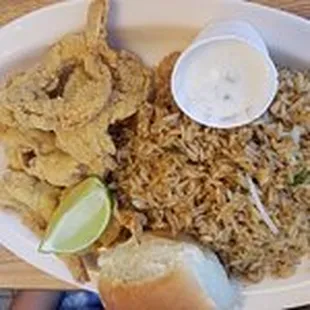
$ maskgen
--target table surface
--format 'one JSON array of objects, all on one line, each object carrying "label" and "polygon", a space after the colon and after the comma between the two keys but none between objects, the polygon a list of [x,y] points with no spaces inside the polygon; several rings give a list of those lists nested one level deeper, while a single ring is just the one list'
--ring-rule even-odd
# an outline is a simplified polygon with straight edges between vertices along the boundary
[{"label": "table surface", "polygon": [[[48,289],[67,289],[72,288],[69,285],[57,280],[22,261],[0,245],[0,288],[29,289],[33,288]],[[1,0],[0,15],[0,24],[4,24],[17,17],[30,11],[48,4],[56,2],[58,0]],[[310,18],[310,0],[252,0],[256,2],[290,11],[305,17]]]}]

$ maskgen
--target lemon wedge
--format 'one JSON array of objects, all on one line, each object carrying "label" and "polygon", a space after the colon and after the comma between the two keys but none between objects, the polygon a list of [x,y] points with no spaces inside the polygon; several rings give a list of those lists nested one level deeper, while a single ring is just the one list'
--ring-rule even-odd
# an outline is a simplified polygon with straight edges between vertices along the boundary
[{"label": "lemon wedge", "polygon": [[97,177],[89,177],[75,186],[65,195],[56,211],[54,213],[47,229],[46,235],[39,247],[39,252],[50,253],[74,253],[83,250],[97,240],[106,228],[110,220],[112,212],[113,202],[112,198],[108,189]]}]

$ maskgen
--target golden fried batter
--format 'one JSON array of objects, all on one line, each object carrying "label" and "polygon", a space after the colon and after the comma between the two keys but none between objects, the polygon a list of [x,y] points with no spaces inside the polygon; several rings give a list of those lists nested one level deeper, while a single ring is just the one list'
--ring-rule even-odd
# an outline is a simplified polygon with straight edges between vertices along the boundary
[{"label": "golden fried batter", "polygon": [[47,154],[55,150],[55,135],[50,132],[45,132],[38,130],[24,130],[11,127],[4,126],[0,126],[0,139],[4,142],[6,146],[17,148],[20,147],[26,149],[30,149],[39,154]]},{"label": "golden fried batter", "polygon": [[1,178],[0,183],[0,206],[15,210],[15,211],[19,212],[23,212],[23,210],[27,209],[27,205],[24,204],[17,200],[12,196],[10,194],[5,188],[3,185],[3,181]]},{"label": "golden fried batter", "polygon": [[152,80],[151,81],[152,74],[151,70],[147,69],[135,55],[127,51],[121,51],[118,55],[117,66],[115,69],[114,74],[117,81],[113,94],[112,101],[112,107],[111,112],[112,116],[110,121],[111,125],[117,121],[125,119],[133,115],[138,110],[139,106],[147,100],[151,92]]},{"label": "golden fried batter", "polygon": [[71,156],[56,148],[55,143],[55,135],[50,132],[45,132],[38,130],[27,130],[23,131],[16,128],[10,128],[2,126],[0,130],[0,138],[6,147],[6,153],[9,160],[9,167],[16,170],[23,170],[29,174],[35,176],[41,180],[46,181],[51,184],[57,186],[70,186],[76,183],[86,176],[89,170],[88,167],[72,158]]},{"label": "golden fried batter", "polygon": [[[14,75],[6,84],[0,95],[0,108],[6,112],[0,118],[1,122],[10,125],[17,123],[26,128],[35,128],[45,130],[68,129],[82,126],[97,115],[108,101],[112,90],[111,74],[109,68],[100,61],[99,48],[99,32],[94,25],[93,20],[89,18],[89,24],[85,31],[80,34],[67,35],[52,47],[42,61],[36,67],[25,72]],[[100,11],[105,17],[106,13],[102,10],[105,6],[103,1],[97,1],[92,6],[93,10],[102,7]],[[65,87],[69,83],[70,92],[66,92]],[[91,11],[90,15],[99,14]]]},{"label": "golden fried batter", "polygon": [[[3,123],[11,125],[17,122],[21,126],[25,128],[35,128],[44,130],[67,129],[82,126],[97,115],[108,101],[111,93],[111,75],[107,66],[101,65],[101,70],[96,72],[96,76],[90,76],[90,69],[87,73],[83,62],[81,65],[73,64],[64,65],[46,79],[38,68],[31,72],[27,72],[14,77],[9,86],[8,83],[0,95],[0,105],[4,110],[8,110],[3,116],[4,120]],[[66,90],[67,83],[68,85],[69,90]],[[40,66],[44,66],[43,62]]]},{"label": "golden fried batter", "polygon": [[[101,177],[111,170],[116,169],[116,148],[109,132],[109,126],[135,114],[140,106],[148,99],[152,85],[152,72],[134,55],[126,51],[117,51],[110,48],[107,42],[107,16],[109,5],[108,0],[93,0],[89,8],[87,25],[83,32],[64,36],[58,43],[54,44],[43,58],[35,67],[11,77],[0,91],[0,141],[5,145],[5,152],[8,159],[9,170],[0,181],[0,205],[17,211],[25,223],[40,237],[44,236],[45,231],[52,214],[63,194],[73,185],[89,175],[95,174]],[[96,248],[110,246],[118,237],[124,226],[133,233],[141,232],[144,220],[143,216],[124,211],[117,213],[119,218],[113,218],[105,232],[89,250],[96,252]],[[81,256],[60,256],[66,263],[77,280],[86,281],[88,277]]]},{"label": "golden fried batter", "polygon": [[150,70],[146,69],[138,58],[128,52],[123,51],[118,54],[117,66],[114,70],[114,76],[117,81],[111,97],[111,102],[102,111],[98,117],[84,126],[74,131],[56,130],[57,142],[58,147],[69,154],[76,160],[89,166],[94,173],[102,174],[108,168],[112,169],[114,166],[113,160],[110,155],[114,155],[116,151],[114,144],[108,132],[109,125],[129,117],[135,113],[140,105],[147,100],[149,94],[151,82],[151,75]]},{"label": "golden fried batter", "polygon": [[43,155],[35,157],[29,160],[28,163],[24,163],[23,167],[26,172],[31,175],[35,176],[41,180],[45,180],[49,183],[56,186],[63,186],[67,187],[75,184],[86,176],[89,170],[87,166],[78,162],[70,156],[63,152],[59,150],[54,152],[47,155]]},{"label": "golden fried batter", "polygon": [[6,209],[11,210],[17,213],[20,217],[23,223],[33,232],[40,237],[43,237],[47,224],[46,220],[37,212],[30,208],[25,204],[17,200],[7,191],[3,185],[3,178],[0,181],[0,209]]},{"label": "golden fried batter", "polygon": [[143,227],[147,225],[147,220],[146,216],[142,213],[137,212],[129,209],[124,209],[120,210],[116,210],[116,217],[122,227],[126,228],[132,235],[132,236],[138,240],[142,236],[143,232]]},{"label": "golden fried batter", "polygon": [[[108,169],[116,167],[111,155],[115,155],[116,151],[114,144],[108,132],[109,125],[133,115],[141,103],[147,99],[149,93],[151,72],[141,62],[137,57],[127,51],[116,52],[109,48],[105,40],[106,34],[105,27],[101,27],[100,22],[105,26],[108,6],[107,1],[98,0],[91,3],[86,30],[80,34],[67,35],[61,41],[54,45],[40,64],[33,69],[15,76],[9,81],[0,95],[0,107],[7,113],[3,114],[4,119],[0,116],[0,122],[14,126],[18,123],[20,128],[35,128],[55,132],[57,137],[57,147],[72,157],[65,158],[65,154],[59,153],[43,157],[33,146],[29,146],[22,142],[22,149],[17,149],[11,146],[7,149],[11,159],[11,166],[17,169],[22,169],[52,184],[68,186],[78,180],[79,176],[84,174],[86,165],[91,173],[102,174]],[[44,166],[51,166],[57,158],[61,161],[57,168],[68,166],[68,173],[56,179],[55,172]],[[23,129],[22,134],[27,137],[28,132]]]},{"label": "golden fried batter", "polygon": [[73,131],[57,131],[57,146],[61,149],[69,154],[76,160],[90,167],[94,173],[102,174],[107,167],[113,162],[112,158],[108,158],[104,151],[108,149],[110,151],[115,152],[114,144],[109,136],[105,132],[109,124],[107,114],[102,113],[96,120],[77,130]]},{"label": "golden fried batter", "polygon": [[1,92],[0,94],[0,120],[1,124],[10,126],[14,127],[18,127],[20,125],[16,122],[13,112],[9,110],[2,104],[1,103]]},{"label": "golden fried batter", "polygon": [[16,170],[23,170],[25,167],[25,161],[28,162],[30,158],[32,158],[41,154],[47,154],[55,150],[55,136],[54,134],[37,130],[27,130],[23,131],[16,128],[4,126],[0,125],[0,139],[3,144],[5,148],[5,152],[7,156],[9,167]]},{"label": "golden fried batter", "polygon": [[29,208],[34,212],[40,216],[47,222],[49,221],[54,210],[58,204],[58,198],[60,194],[60,190],[59,189],[49,185],[45,182],[42,182],[37,179],[26,174],[22,172],[10,171],[4,175],[1,188],[3,188],[9,195],[9,197],[13,197],[16,201],[25,205]]},{"label": "golden fried batter", "polygon": [[117,239],[118,238],[121,231],[122,227],[118,220],[115,218],[113,218],[103,233],[97,241],[96,243],[101,247],[106,248],[110,247]]},{"label": "golden fried batter", "polygon": [[89,276],[86,269],[81,256],[77,255],[58,255],[59,258],[66,264],[68,268],[71,272],[74,278],[78,281],[83,283],[88,281],[89,280]]}]

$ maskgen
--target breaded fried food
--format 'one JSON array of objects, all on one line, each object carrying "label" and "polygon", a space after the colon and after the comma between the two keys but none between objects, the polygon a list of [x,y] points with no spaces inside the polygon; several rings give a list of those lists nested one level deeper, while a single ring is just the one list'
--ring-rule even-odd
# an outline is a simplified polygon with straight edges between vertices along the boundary
[{"label": "breaded fried food", "polygon": [[[106,25],[109,3],[105,0],[93,0],[90,5],[86,28],[82,33],[69,34],[53,45],[44,57],[35,67],[12,76],[0,91],[0,142],[3,143],[8,160],[8,172],[0,182],[0,205],[16,211],[21,217],[26,225],[40,237],[44,236],[49,220],[62,197],[73,185],[90,175],[96,175],[103,178],[117,166],[116,156],[118,152],[109,132],[110,126],[134,115],[147,100],[152,90],[152,80],[153,72],[144,65],[139,58],[130,52],[114,50],[108,46]],[[88,250],[88,255],[92,253],[96,255],[98,248],[107,247],[114,243],[125,230],[141,232],[142,223],[144,219],[127,211],[118,213],[119,218],[114,217],[103,234]],[[88,280],[88,276],[80,255],[60,256],[77,280],[83,282]]]},{"label": "breaded fried food", "polygon": [[73,185],[85,178],[90,170],[87,166],[77,161],[69,155],[59,150],[46,155],[37,156],[29,160],[28,163],[24,162],[24,170],[29,174],[35,176],[41,180],[44,180],[53,185],[58,186],[65,186],[65,187]]},{"label": "breaded fried food", "polygon": [[13,211],[18,214],[21,219],[23,224],[24,224],[33,232],[40,238],[44,236],[45,230],[47,224],[45,220],[41,215],[30,208],[25,204],[12,197],[8,191],[4,188],[3,183],[3,179],[0,182],[0,210],[3,209]]},{"label": "breaded fried food", "polygon": [[[61,191],[58,189],[25,174],[25,173],[13,171],[9,171],[0,182],[0,207],[11,209],[19,214],[24,224],[31,229],[34,233],[40,237],[44,236],[46,228],[53,212],[57,206]],[[77,255],[69,255],[67,256],[59,256],[67,265],[73,275],[78,281],[85,282],[89,280],[87,272],[83,263],[82,258]]]},{"label": "breaded fried food", "polygon": [[[11,77],[0,94],[0,106],[3,111],[3,123],[13,126],[19,125],[26,128],[33,128],[45,130],[66,129],[81,127],[94,118],[102,109],[108,101],[112,90],[112,78],[108,66],[101,61],[99,45],[99,30],[94,25],[94,21],[89,17],[89,24],[84,32],[77,34],[71,34],[66,36],[52,47],[42,61],[35,67]],[[89,16],[97,16],[98,12],[92,12],[100,6],[102,15],[96,17],[106,19],[105,2],[97,0],[91,7]]]},{"label": "breaded fried food", "polygon": [[55,141],[55,134],[51,132],[46,132],[34,129],[24,130],[2,126],[0,129],[0,139],[4,144],[7,156],[9,160],[9,167],[15,170],[22,170],[31,175],[35,176],[42,181],[46,181],[51,184],[57,186],[70,186],[76,183],[85,177],[89,171],[88,167],[72,158],[71,156],[56,148]]},{"label": "breaded fried food", "polygon": [[107,248],[111,246],[117,239],[118,238],[122,228],[121,224],[114,216],[107,227],[100,237],[96,242],[99,246],[100,247]]},{"label": "breaded fried food", "polygon": [[113,168],[115,165],[113,158],[108,153],[115,154],[115,148],[112,139],[106,132],[109,125],[109,115],[105,113],[101,113],[99,117],[85,126],[75,131],[57,131],[56,134],[57,138],[56,142],[58,148],[71,155],[76,160],[88,166],[93,173],[101,175],[109,167]]},{"label": "breaded fried food", "polygon": [[[106,29],[108,6],[108,2],[103,0],[97,0],[92,2],[89,10],[88,21],[85,31],[79,34],[71,34],[66,36],[52,47],[42,62],[32,69],[14,76],[8,82],[0,94],[0,107],[3,111],[3,120],[0,114],[0,122],[11,127],[17,127],[23,134],[27,135],[30,128],[35,128],[43,136],[43,130],[54,137],[52,131],[56,133],[57,139],[57,148],[64,152],[42,157],[36,150],[34,157],[32,148],[26,149],[7,148],[11,159],[11,166],[15,169],[21,169],[41,179],[58,186],[70,186],[88,173],[103,175],[107,170],[115,168],[115,162],[113,158],[116,152],[115,146],[108,132],[109,126],[117,121],[122,120],[134,114],[142,103],[146,101],[150,92],[152,72],[134,55],[126,51],[113,51],[106,42]],[[55,159],[59,159],[59,168],[64,168],[67,164],[68,172],[57,178],[48,167],[55,163]],[[64,153],[69,154],[72,158],[66,157]],[[22,156],[22,161],[17,159]]]},{"label": "breaded fried food", "polygon": [[90,279],[83,261],[82,256],[76,255],[57,255],[66,265],[72,274],[75,279],[80,282],[83,283],[87,282]]},{"label": "breaded fried food", "polygon": [[112,94],[110,103],[104,108],[98,117],[84,126],[74,131],[62,130],[56,130],[56,142],[58,147],[69,154],[76,160],[90,167],[94,173],[101,174],[108,168],[112,169],[115,165],[111,156],[116,154],[116,149],[108,131],[109,126],[117,121],[125,119],[133,115],[137,111],[138,107],[146,101],[149,95],[151,86],[151,71],[145,67],[137,57],[130,53],[122,50],[118,55],[115,69],[113,69],[113,75],[116,82]]},{"label": "breaded fried food", "polygon": [[26,204],[20,201],[13,196],[6,187],[5,180],[1,176],[0,183],[0,209],[5,209],[13,211],[17,213],[21,219],[23,223],[33,231],[38,237],[43,237],[44,233],[47,223],[41,214],[35,210],[31,208]]},{"label": "breaded fried food", "polygon": [[13,199],[26,206],[32,210],[36,214],[47,222],[49,221],[53,212],[58,204],[58,200],[60,193],[59,189],[50,185],[45,182],[40,181],[36,178],[28,175],[24,172],[14,171],[10,170],[3,177],[1,181],[1,189],[5,191],[8,195],[9,199]]},{"label": "breaded fried food", "polygon": [[[81,64],[72,62],[68,64],[64,64],[54,72],[45,77],[46,73],[40,68],[30,72],[22,73],[17,76],[13,77],[5,89],[0,95],[0,104],[4,106],[8,111],[12,112],[14,118],[11,122],[13,125],[17,123],[21,126],[27,128],[35,128],[48,131],[58,129],[70,129],[82,126],[95,117],[102,109],[104,105],[108,102],[111,92],[111,76],[108,67],[100,63],[101,70],[97,70],[96,76],[90,76],[90,70],[87,71],[84,61],[81,60]],[[11,125],[8,120],[7,114],[5,123]],[[43,61],[39,66],[45,66]]]},{"label": "breaded fried food", "polygon": [[0,139],[7,147],[28,149],[38,154],[47,154],[56,150],[55,142],[55,135],[51,132],[46,132],[39,130],[24,130],[21,128],[17,128],[0,125]]},{"label": "breaded fried food", "polygon": [[55,135],[51,133],[38,130],[23,130],[16,128],[12,127],[8,127],[4,125],[0,125],[0,139],[5,151],[6,156],[8,161],[8,166],[14,170],[23,170],[24,168],[28,168],[28,164],[29,160],[34,158],[38,156],[45,155],[56,150],[55,143]]},{"label": "breaded fried food", "polygon": [[127,51],[123,50],[118,53],[117,66],[114,71],[114,77],[117,81],[113,94],[111,108],[112,117],[109,123],[113,124],[117,121],[123,120],[131,116],[137,111],[139,107],[147,101],[152,89],[152,71],[146,67],[137,56]]},{"label": "breaded fried food", "polygon": [[24,204],[16,199],[12,196],[10,194],[6,189],[4,186],[4,184],[3,180],[0,180],[0,206],[6,208],[11,209],[18,212],[18,213],[22,213],[23,211],[23,210],[27,209],[27,205]]}]

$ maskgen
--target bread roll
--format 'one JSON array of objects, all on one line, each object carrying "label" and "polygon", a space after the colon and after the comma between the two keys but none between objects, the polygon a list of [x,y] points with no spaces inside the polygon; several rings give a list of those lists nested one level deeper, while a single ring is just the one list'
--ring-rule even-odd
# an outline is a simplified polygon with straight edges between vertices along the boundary
[{"label": "bread roll", "polygon": [[222,266],[216,256],[210,252],[205,253],[198,247],[191,243],[175,241],[146,234],[138,245],[133,239],[102,254],[98,261],[101,268],[99,284],[99,292],[107,310],[209,310],[214,309],[229,310],[236,309],[235,305],[238,301],[238,296],[236,288],[230,282]]}]

